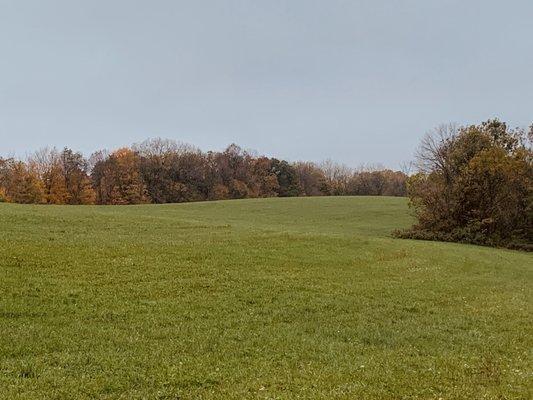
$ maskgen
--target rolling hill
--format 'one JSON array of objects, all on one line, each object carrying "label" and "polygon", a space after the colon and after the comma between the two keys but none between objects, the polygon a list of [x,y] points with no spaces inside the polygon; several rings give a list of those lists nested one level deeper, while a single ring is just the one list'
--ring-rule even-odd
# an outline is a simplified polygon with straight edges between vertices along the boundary
[{"label": "rolling hill", "polygon": [[242,200],[184,204],[129,206],[33,206],[0,203],[0,398],[11,399],[146,399],[295,399],[416,399],[527,399],[531,394],[533,327],[533,254],[458,244],[392,239],[390,231],[411,225],[406,199],[382,197],[321,197]]}]

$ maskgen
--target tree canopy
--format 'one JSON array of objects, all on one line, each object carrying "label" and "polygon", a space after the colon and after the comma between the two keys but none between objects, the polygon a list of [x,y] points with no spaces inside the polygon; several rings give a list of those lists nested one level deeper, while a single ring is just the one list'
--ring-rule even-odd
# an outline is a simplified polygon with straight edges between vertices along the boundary
[{"label": "tree canopy", "polygon": [[254,154],[234,144],[219,152],[203,152],[192,146],[165,139],[156,138],[110,152],[105,150],[96,152],[87,159],[80,153],[67,148],[61,150],[45,148],[34,153],[25,161],[10,159],[0,159],[0,201],[51,204],[117,204],[166,203],[263,197],[277,197],[336,195],[384,195],[405,196],[407,175],[401,172],[382,169],[356,170],[330,161],[320,164],[309,162],[291,162]]}]

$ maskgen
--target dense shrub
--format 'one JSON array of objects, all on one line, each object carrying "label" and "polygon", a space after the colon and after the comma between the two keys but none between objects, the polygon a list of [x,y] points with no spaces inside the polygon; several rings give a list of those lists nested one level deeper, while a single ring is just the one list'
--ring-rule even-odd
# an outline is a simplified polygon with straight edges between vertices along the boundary
[{"label": "dense shrub", "polygon": [[449,126],[439,128],[423,140],[418,155],[420,171],[408,180],[408,195],[418,221],[410,230],[396,233],[400,237],[431,239],[530,249],[533,239],[532,231],[533,169],[531,148],[526,145],[527,135],[523,130],[509,130],[506,124],[497,120],[491,120],[481,124],[457,129]]}]

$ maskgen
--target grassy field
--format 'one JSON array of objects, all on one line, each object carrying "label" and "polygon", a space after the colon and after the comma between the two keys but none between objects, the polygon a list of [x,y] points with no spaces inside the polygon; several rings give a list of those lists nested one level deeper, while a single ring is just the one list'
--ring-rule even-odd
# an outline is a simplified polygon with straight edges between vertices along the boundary
[{"label": "grassy field", "polygon": [[405,198],[347,197],[270,199],[144,206],[32,206],[0,204],[0,399],[496,399],[528,399],[532,397],[533,254],[456,244],[391,239],[391,230],[411,224]]}]

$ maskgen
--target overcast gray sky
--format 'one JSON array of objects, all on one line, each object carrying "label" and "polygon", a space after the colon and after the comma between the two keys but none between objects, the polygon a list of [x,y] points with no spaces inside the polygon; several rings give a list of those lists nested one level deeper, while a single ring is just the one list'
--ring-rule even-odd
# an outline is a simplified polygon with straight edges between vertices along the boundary
[{"label": "overcast gray sky", "polygon": [[293,160],[321,160],[329,158],[354,166],[364,163],[380,163],[393,167],[410,158],[423,132],[443,122],[474,123],[496,116],[514,126],[527,126],[533,121],[533,1],[447,0],[390,1],[326,0],[227,0],[213,1],[143,0],[0,0],[0,154],[14,153],[20,155],[43,146],[68,146],[88,154],[103,147],[111,149],[158,135],[194,144],[205,150],[223,148],[232,141],[265,154]]}]

